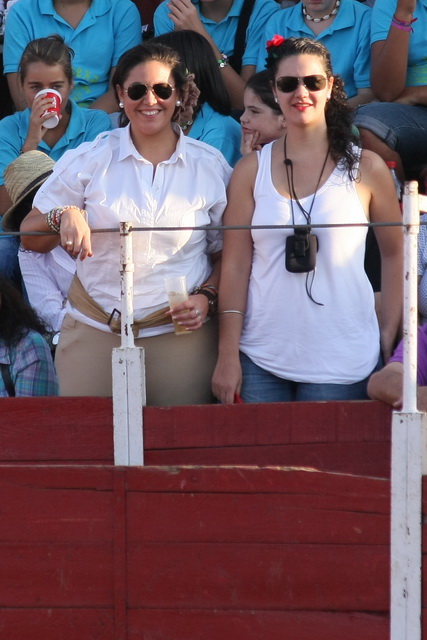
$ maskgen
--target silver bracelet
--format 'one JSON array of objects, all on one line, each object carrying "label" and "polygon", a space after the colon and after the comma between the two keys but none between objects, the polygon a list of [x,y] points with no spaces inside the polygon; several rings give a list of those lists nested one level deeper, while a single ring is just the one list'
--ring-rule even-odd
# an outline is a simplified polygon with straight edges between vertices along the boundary
[{"label": "silver bracelet", "polygon": [[234,314],[238,314],[244,316],[246,314],[238,310],[224,310],[219,312],[219,315],[224,314],[230,314],[228,313]]}]

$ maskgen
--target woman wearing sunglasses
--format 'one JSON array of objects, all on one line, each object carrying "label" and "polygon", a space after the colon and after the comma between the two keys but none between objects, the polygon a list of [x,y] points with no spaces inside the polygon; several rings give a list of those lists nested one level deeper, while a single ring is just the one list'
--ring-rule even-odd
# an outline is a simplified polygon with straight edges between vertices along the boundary
[{"label": "woman wearing sunglasses", "polygon": [[[58,235],[26,238],[25,247],[44,252],[60,243],[77,261],[77,276],[70,289],[67,315],[64,320],[56,353],[56,363],[62,395],[111,395],[111,351],[120,344],[120,245],[118,232],[119,221],[130,221],[135,228],[146,228],[133,234],[134,276],[134,308],[136,345],[145,347],[147,403],[152,405],[197,404],[211,401],[210,379],[216,356],[216,329],[214,315],[222,239],[219,231],[190,228],[220,223],[226,200],[226,187],[231,170],[219,151],[200,142],[186,138],[176,123],[190,84],[177,54],[164,45],[149,43],[132,48],[119,59],[113,82],[127,126],[112,131],[68,154],[60,161],[34,201],[35,208],[23,222],[22,229],[29,231],[56,231]],[[185,336],[175,336],[163,278],[174,275],[186,275],[190,295],[188,301],[173,308],[173,316],[188,330]],[[112,229],[108,232],[90,233],[98,229]]]},{"label": "woman wearing sunglasses", "polygon": [[284,39],[277,35],[268,45],[269,64],[273,75],[273,90],[286,120],[286,131],[283,137],[246,156],[238,163],[231,179],[224,224],[235,226],[253,225],[267,228],[225,232],[219,303],[220,327],[219,357],[213,380],[214,393],[222,403],[231,403],[238,392],[246,402],[309,400],[345,400],[366,398],[367,380],[382,356],[387,361],[392,351],[401,316],[401,230],[396,227],[376,227],[383,263],[383,312],[380,329],[375,312],[373,292],[364,270],[365,242],[368,222],[400,222],[401,216],[390,172],[379,157],[353,146],[351,135],[351,110],[346,101],[341,78],[333,76],[329,53],[322,44],[310,39]]}]

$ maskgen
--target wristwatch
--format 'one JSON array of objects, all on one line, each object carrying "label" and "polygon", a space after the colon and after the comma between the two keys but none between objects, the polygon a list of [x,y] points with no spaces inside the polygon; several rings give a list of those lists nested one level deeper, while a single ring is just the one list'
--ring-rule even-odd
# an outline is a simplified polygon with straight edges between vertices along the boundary
[{"label": "wristwatch", "polygon": [[217,291],[213,285],[208,285],[204,284],[195,288],[192,292],[193,295],[203,295],[207,298],[208,302],[208,317],[214,316],[217,312],[218,308],[218,295]]}]

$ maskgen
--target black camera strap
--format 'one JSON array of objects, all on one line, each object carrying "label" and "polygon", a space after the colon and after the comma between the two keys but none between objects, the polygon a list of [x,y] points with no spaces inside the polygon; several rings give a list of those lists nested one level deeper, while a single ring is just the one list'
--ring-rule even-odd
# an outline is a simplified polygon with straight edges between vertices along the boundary
[{"label": "black camera strap", "polygon": [[[304,207],[303,207],[295,191],[293,175],[293,162],[287,156],[287,136],[284,137],[284,161],[287,179],[290,195],[290,202],[293,226],[295,226],[295,219],[294,215],[293,202],[295,201],[307,222],[307,226],[304,226],[306,234],[310,234],[311,228],[311,214],[319,187],[326,165],[329,155],[329,146],[324,160],[316,186],[308,212]],[[312,270],[307,271],[305,288],[309,299],[319,306],[323,306],[323,304],[316,301],[312,295],[312,288],[315,272],[313,265]],[[294,229],[294,235],[298,235],[296,226]],[[309,282],[310,273],[311,275],[311,281],[309,285]]]},{"label": "black camera strap", "polygon": [[293,201],[295,201],[306,220],[309,226],[311,223],[311,214],[318,190],[326,165],[329,155],[329,145],[325,157],[317,183],[310,206],[309,211],[306,211],[302,205],[295,191],[293,176],[293,162],[287,156],[287,136],[284,137],[284,161],[290,194],[291,209],[292,217],[292,222],[295,226],[295,222],[293,206]]}]

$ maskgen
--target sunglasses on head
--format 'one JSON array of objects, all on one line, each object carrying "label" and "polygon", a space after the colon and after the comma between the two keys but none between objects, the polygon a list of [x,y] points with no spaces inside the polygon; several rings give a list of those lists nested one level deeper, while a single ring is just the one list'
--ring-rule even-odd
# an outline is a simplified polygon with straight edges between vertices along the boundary
[{"label": "sunglasses on head", "polygon": [[276,84],[277,88],[283,93],[289,93],[295,91],[301,82],[309,91],[319,91],[325,89],[327,78],[321,75],[310,75],[304,77],[284,76],[277,79]]},{"label": "sunglasses on head", "polygon": [[124,90],[125,92],[131,100],[136,101],[141,99],[146,95],[150,89],[158,99],[166,100],[170,98],[174,90],[174,87],[167,83],[157,83],[153,85],[148,85],[138,82],[136,82],[131,84],[128,88]]}]

